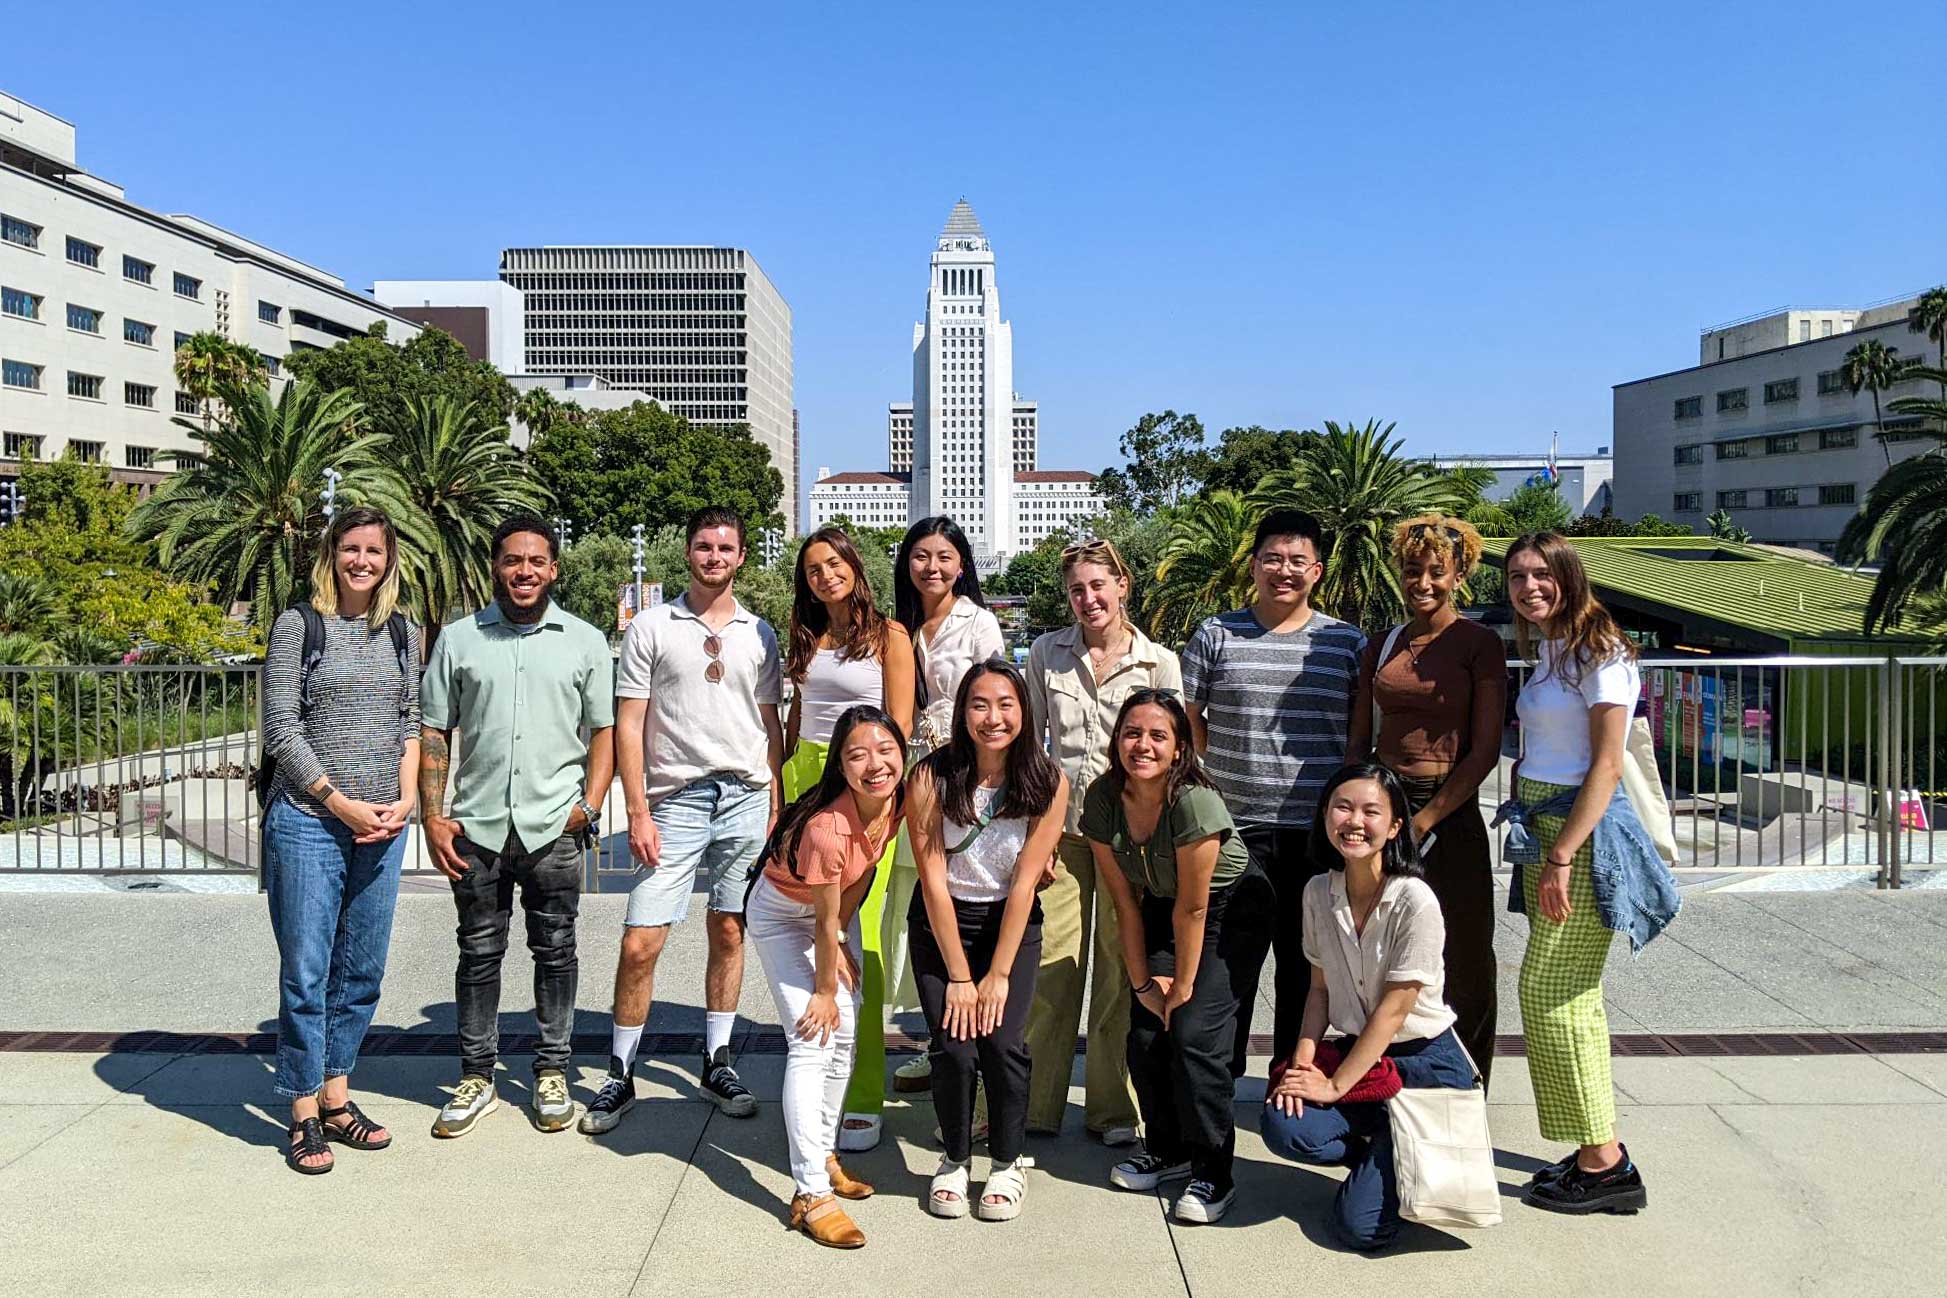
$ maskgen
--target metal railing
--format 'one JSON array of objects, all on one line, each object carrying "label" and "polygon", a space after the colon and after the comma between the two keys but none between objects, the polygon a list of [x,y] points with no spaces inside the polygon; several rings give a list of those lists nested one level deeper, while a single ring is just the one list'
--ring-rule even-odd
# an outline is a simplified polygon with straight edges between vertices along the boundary
[{"label": "metal railing", "polygon": [[[1947,850],[1939,820],[1947,811],[1947,735],[1941,728],[1947,657],[1649,657],[1641,661],[1645,689],[1638,710],[1652,728],[1682,870],[1712,872],[1870,871],[1879,887],[1899,888],[1908,867],[1937,867]],[[252,667],[0,667],[0,871],[90,871],[257,872],[260,822],[252,785],[258,761],[258,671]],[[589,886],[633,872],[621,799],[611,796],[586,866]],[[1485,810],[1505,799],[1522,740],[1511,699],[1501,761],[1479,797]],[[432,870],[414,825],[407,868]],[[1516,690],[1533,669],[1517,660],[1508,665]]]}]

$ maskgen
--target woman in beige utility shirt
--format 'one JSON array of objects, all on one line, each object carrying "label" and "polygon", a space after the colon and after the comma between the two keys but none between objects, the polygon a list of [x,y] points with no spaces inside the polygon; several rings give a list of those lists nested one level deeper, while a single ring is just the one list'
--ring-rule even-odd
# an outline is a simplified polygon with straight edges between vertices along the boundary
[{"label": "woman in beige utility shirt", "polygon": [[[1043,892],[1042,958],[1027,1038],[1033,1061],[1028,1120],[1030,1131],[1058,1132],[1066,1106],[1069,1075],[1089,964],[1095,971],[1085,1066],[1085,1125],[1110,1145],[1131,1145],[1137,1138],[1136,1106],[1123,1045],[1128,1036],[1130,997],[1121,962],[1117,917],[1111,898],[1097,883],[1093,858],[1080,830],[1081,796],[1071,799],[1053,883]],[[1082,791],[1108,769],[1112,730],[1124,698],[1135,688],[1182,689],[1178,655],[1146,638],[1125,613],[1132,573],[1113,543],[1090,539],[1063,550],[1061,576],[1075,621],[1069,628],[1040,636],[1031,647],[1027,669],[1035,737],[1042,739],[1075,790]]]}]

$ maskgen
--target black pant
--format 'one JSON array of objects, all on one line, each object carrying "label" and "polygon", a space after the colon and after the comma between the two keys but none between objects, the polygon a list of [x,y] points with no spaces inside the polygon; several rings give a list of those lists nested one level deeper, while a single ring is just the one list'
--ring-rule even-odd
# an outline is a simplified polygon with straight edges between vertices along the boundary
[{"label": "black pant", "polygon": [[1275,952],[1273,1058],[1289,1058],[1296,1049],[1310,987],[1310,963],[1304,955],[1302,936],[1302,898],[1305,885],[1327,866],[1313,860],[1309,849],[1310,827],[1251,823],[1238,829],[1252,860],[1271,888],[1269,921],[1256,952],[1255,963],[1248,968],[1235,1057],[1236,1070],[1241,1076],[1257,988],[1266,951]]},{"label": "black pant", "polygon": [[[1041,954],[1041,911],[1036,901],[1009,973],[1008,992],[1000,1025],[993,1032],[963,1040],[953,1039],[942,1026],[949,973],[921,894],[916,894],[908,913],[910,959],[930,1037],[931,1090],[947,1156],[960,1163],[970,1158],[977,1079],[985,1079],[989,1117],[989,1153],[996,1164],[1012,1163],[1020,1154],[1025,1140],[1032,1058],[1024,1040]],[[977,984],[989,972],[1007,902],[953,901],[958,934],[971,976]]]},{"label": "black pant", "polygon": [[451,886],[458,913],[457,1019],[464,1075],[492,1076],[497,1060],[501,964],[507,948],[515,887],[518,883],[534,970],[534,994],[540,1039],[534,1070],[565,1072],[570,1062],[578,970],[575,931],[582,875],[581,843],[577,836],[565,834],[538,851],[528,852],[511,830],[502,851],[494,852],[461,838],[455,848],[471,867]]},{"label": "black pant", "polygon": [[[1497,1024],[1497,964],[1494,950],[1495,920],[1491,839],[1475,798],[1471,797],[1436,827],[1433,847],[1422,857],[1426,881],[1440,903],[1446,932],[1444,955],[1444,999],[1456,1015],[1455,1032],[1472,1057],[1486,1087],[1492,1067]],[[1404,781],[1416,813],[1438,790],[1439,781]]]},{"label": "black pant", "polygon": [[[1269,893],[1255,866],[1241,878],[1210,893],[1192,998],[1173,1013],[1168,1027],[1138,1001],[1132,1004],[1127,1052],[1129,1067],[1145,1128],[1145,1144],[1149,1153],[1173,1163],[1188,1158],[1195,1177],[1211,1181],[1222,1191],[1230,1188],[1235,1139],[1233,1052],[1262,957],[1262,927],[1252,922],[1253,900]],[[1177,965],[1172,898],[1146,896],[1140,901],[1149,974],[1174,978]]]}]

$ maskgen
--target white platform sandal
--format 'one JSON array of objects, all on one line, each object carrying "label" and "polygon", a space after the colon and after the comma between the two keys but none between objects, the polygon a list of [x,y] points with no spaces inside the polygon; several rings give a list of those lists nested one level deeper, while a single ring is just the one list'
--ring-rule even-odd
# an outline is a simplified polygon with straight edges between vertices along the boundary
[{"label": "white platform sandal", "polygon": [[842,1116],[835,1143],[838,1152],[863,1152],[875,1149],[880,1142],[883,1126],[882,1116],[849,1113]]},{"label": "white platform sandal", "polygon": [[[1015,1219],[1020,1213],[1025,1193],[1025,1180],[1021,1160],[993,1170],[984,1185],[976,1210],[979,1219],[989,1221],[1005,1221]],[[1000,1203],[989,1202],[990,1197],[999,1197]]]},{"label": "white platform sandal", "polygon": [[966,1216],[969,1211],[969,1169],[967,1163],[956,1163],[944,1156],[931,1182],[927,1206],[931,1215],[952,1219]]}]

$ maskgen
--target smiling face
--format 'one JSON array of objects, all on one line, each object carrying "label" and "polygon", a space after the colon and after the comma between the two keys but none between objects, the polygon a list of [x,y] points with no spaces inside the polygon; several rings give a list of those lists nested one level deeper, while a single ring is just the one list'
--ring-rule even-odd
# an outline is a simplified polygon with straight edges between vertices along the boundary
[{"label": "smiling face", "polygon": [[1077,624],[1092,632],[1104,632],[1122,621],[1124,602],[1128,593],[1127,582],[1104,563],[1079,562],[1072,565],[1066,575],[1066,590],[1069,603]]},{"label": "smiling face", "polygon": [[338,540],[333,556],[334,570],[341,598],[350,592],[369,599],[383,581],[386,574],[389,555],[384,529],[375,523],[348,529]]},{"label": "smiling face", "polygon": [[547,538],[535,532],[519,531],[504,537],[494,555],[494,579],[497,597],[520,613],[535,610],[544,603],[558,572]]},{"label": "smiling face", "polygon": [[1177,735],[1171,713],[1159,704],[1141,704],[1128,710],[1115,737],[1118,755],[1127,778],[1133,781],[1150,781],[1165,778],[1176,760],[1178,749]]},{"label": "smiling face", "polygon": [[895,736],[883,726],[869,721],[854,726],[846,736],[839,754],[845,781],[857,796],[879,802],[891,798],[896,790],[904,770],[904,751]]},{"label": "smiling face", "polygon": [[1003,753],[1020,734],[1025,724],[1021,699],[1011,681],[1003,673],[990,671],[975,678],[968,688],[964,719],[976,749],[996,754]]},{"label": "smiling face", "polygon": [[807,545],[802,557],[803,570],[807,586],[815,598],[827,606],[841,604],[850,596],[856,582],[856,573],[832,545],[821,540]]},{"label": "smiling face", "polygon": [[717,525],[700,529],[690,538],[687,551],[688,566],[692,582],[700,587],[719,590],[729,585],[745,560],[746,552],[735,527]]},{"label": "smiling face", "polygon": [[1510,602],[1516,614],[1533,624],[1545,634],[1549,622],[1560,612],[1562,601],[1559,585],[1541,552],[1535,549],[1523,549],[1507,560],[1507,585]]},{"label": "smiling face", "polygon": [[1401,565],[1402,588],[1409,612],[1425,616],[1438,613],[1453,601],[1455,592],[1460,583],[1460,573],[1451,559],[1434,552],[1428,551],[1408,556]]},{"label": "smiling face", "polygon": [[908,575],[923,602],[930,607],[952,594],[964,567],[959,551],[945,535],[923,537],[913,547],[908,558]]},{"label": "smiling face", "polygon": [[1346,860],[1365,860],[1379,852],[1398,835],[1402,827],[1401,822],[1394,817],[1390,798],[1379,782],[1372,779],[1351,779],[1334,789],[1326,809],[1326,830],[1328,841]]},{"label": "smiling face", "polygon": [[1309,538],[1294,535],[1268,537],[1252,558],[1251,571],[1258,601],[1267,605],[1283,608],[1296,608],[1306,600],[1322,576],[1322,564],[1316,547]]}]

